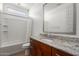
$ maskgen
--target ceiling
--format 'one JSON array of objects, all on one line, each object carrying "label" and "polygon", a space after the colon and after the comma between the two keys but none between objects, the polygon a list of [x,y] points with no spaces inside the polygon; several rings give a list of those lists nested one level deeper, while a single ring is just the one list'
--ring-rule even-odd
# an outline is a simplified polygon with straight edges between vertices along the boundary
[{"label": "ceiling", "polygon": [[[46,10],[50,10],[51,7],[52,9],[60,5],[62,3],[40,3],[43,4]],[[21,6],[27,9],[31,9],[35,4],[40,4],[38,3],[16,3],[16,4]]]},{"label": "ceiling", "polygon": [[28,9],[29,9],[35,4],[33,3],[21,3],[20,5],[25,8]]}]

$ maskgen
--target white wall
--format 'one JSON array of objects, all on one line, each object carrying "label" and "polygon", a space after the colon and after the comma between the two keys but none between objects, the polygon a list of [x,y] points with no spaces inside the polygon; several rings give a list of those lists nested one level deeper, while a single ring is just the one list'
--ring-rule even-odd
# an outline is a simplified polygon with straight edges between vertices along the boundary
[{"label": "white wall", "polygon": [[3,11],[3,5],[4,4],[0,3],[0,11]]},{"label": "white wall", "polygon": [[77,4],[76,5],[77,10],[76,14],[77,12],[77,16],[76,27],[76,35],[78,35],[79,37],[79,3]]},{"label": "white wall", "polygon": [[33,23],[32,27],[33,25],[32,30],[32,35],[38,37],[40,34],[41,33],[43,32],[43,4],[39,3],[35,3],[31,8],[29,11],[29,16],[33,19]]},{"label": "white wall", "polygon": [[27,20],[27,26],[26,24],[27,28],[26,33],[26,38],[25,42],[30,42],[30,37],[32,33],[32,20],[33,19],[29,18]]}]

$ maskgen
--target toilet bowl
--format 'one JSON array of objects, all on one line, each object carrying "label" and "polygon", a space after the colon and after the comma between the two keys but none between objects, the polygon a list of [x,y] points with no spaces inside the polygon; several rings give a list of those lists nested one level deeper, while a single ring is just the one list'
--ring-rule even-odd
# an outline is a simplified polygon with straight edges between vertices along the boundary
[{"label": "toilet bowl", "polygon": [[25,48],[25,56],[29,56],[30,54],[30,43],[26,43],[22,45],[22,48]]},{"label": "toilet bowl", "polygon": [[30,43],[24,43],[22,46],[22,48],[29,48],[30,47]]}]

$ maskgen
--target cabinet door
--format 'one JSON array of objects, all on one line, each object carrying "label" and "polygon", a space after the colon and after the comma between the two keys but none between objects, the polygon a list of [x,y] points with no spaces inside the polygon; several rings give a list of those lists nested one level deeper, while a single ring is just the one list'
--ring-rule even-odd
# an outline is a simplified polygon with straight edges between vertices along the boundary
[{"label": "cabinet door", "polygon": [[52,55],[52,56],[56,56],[56,53],[55,48],[52,47],[52,53],[51,51]]},{"label": "cabinet door", "polygon": [[31,55],[34,56],[41,56],[41,51],[38,47],[34,46],[32,46],[31,51]]},{"label": "cabinet door", "polygon": [[31,55],[40,56],[51,56],[51,47],[45,44],[43,44],[43,43],[32,39],[31,42],[32,49],[31,50]]},{"label": "cabinet door", "polygon": [[34,50],[36,50],[34,46],[31,46],[30,53],[31,51],[31,56],[36,56],[36,51]]},{"label": "cabinet door", "polygon": [[51,47],[45,44],[41,43],[39,44],[41,44],[40,47],[41,48],[42,56],[51,56]]},{"label": "cabinet door", "polygon": [[30,51],[32,56],[35,56],[36,54],[36,50],[35,52],[36,49],[34,45],[32,39],[31,42],[31,46]]},{"label": "cabinet door", "polygon": [[31,40],[31,55],[34,56],[41,56],[42,55],[41,50],[39,44],[40,43],[34,40]]},{"label": "cabinet door", "polygon": [[42,56],[42,53],[40,48],[38,47],[40,46],[35,46],[36,56]]}]

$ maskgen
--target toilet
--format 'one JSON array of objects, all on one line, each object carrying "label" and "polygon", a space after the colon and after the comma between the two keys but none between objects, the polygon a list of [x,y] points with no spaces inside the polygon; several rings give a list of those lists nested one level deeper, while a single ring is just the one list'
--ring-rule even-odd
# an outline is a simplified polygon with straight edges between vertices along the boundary
[{"label": "toilet", "polygon": [[29,56],[30,54],[30,48],[29,50],[30,46],[30,43],[26,43],[22,45],[22,48],[25,48],[25,56]]}]

